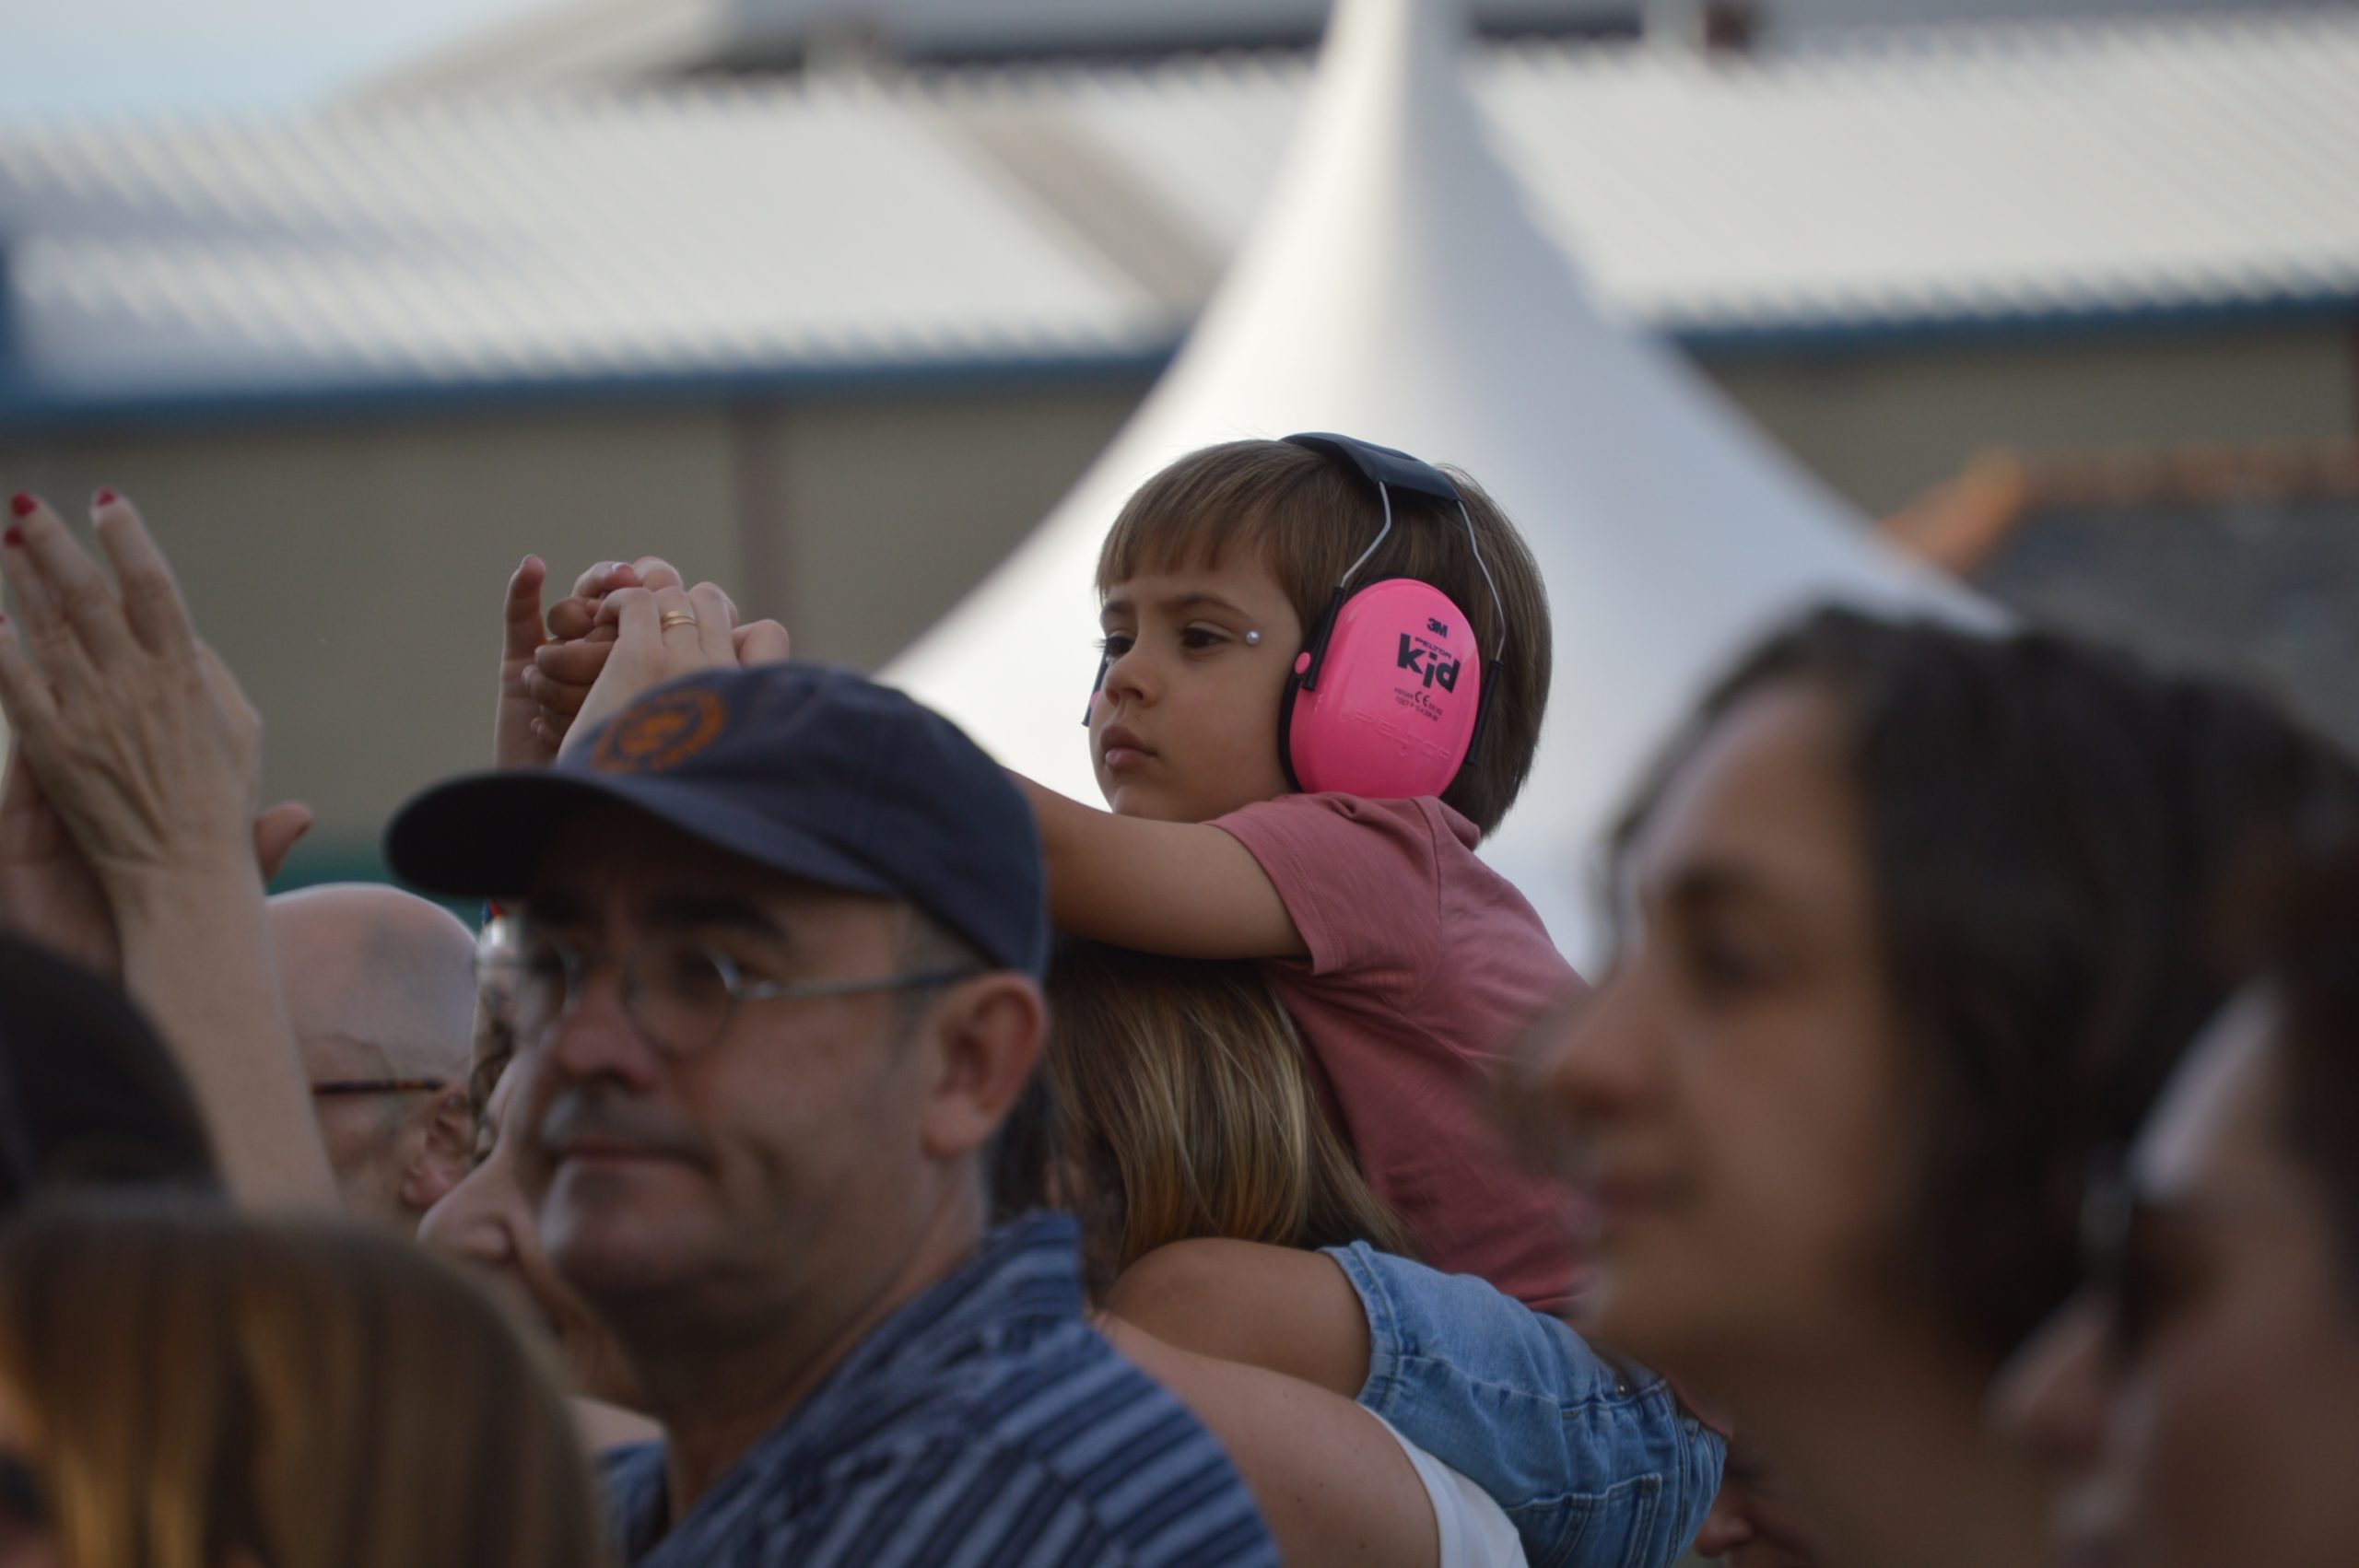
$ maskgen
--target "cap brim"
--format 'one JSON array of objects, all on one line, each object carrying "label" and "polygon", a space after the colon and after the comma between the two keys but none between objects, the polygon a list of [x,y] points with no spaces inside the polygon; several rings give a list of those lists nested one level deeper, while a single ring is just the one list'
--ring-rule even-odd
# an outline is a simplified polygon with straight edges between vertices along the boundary
[{"label": "cap brim", "polygon": [[717,803],[710,790],[645,775],[598,775],[519,769],[472,775],[429,789],[402,808],[386,829],[387,861],[399,878],[425,891],[451,897],[516,898],[527,894],[553,837],[581,813],[604,804],[633,809],[689,837],[783,873],[849,891],[892,895],[895,886],[872,869],[827,842],[774,821]]}]

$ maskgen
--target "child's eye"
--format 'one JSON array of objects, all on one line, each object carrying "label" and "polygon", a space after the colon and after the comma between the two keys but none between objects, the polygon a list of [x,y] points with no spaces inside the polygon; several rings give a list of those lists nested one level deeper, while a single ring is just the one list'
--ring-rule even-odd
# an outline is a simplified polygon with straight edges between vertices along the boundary
[{"label": "child's eye", "polygon": [[1181,630],[1180,638],[1183,648],[1192,651],[1204,650],[1228,640],[1225,633],[1215,627],[1201,626],[1191,626]]},{"label": "child's eye", "polygon": [[1129,650],[1133,643],[1133,638],[1128,633],[1109,633],[1098,639],[1098,647],[1103,656],[1109,660],[1121,658]]}]

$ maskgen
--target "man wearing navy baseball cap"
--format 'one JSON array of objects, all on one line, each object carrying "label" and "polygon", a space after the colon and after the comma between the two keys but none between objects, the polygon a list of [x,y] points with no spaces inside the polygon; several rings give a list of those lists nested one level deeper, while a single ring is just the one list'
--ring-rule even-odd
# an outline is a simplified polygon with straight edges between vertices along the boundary
[{"label": "man wearing navy baseball cap", "polygon": [[474,776],[430,789],[401,811],[387,837],[391,863],[408,881],[442,895],[521,899],[513,992],[519,1172],[552,1263],[598,1309],[626,1350],[668,1441],[628,1451],[608,1469],[609,1500],[626,1561],[656,1568],[708,1564],[1275,1563],[1274,1551],[1241,1481],[1209,1433],[1094,1331],[1083,1316],[1075,1228],[1066,1216],[1035,1215],[987,1230],[984,1159],[1040,1051],[1048,936],[1041,857],[1031,813],[1003,770],[939,715],[861,676],[808,663],[706,670],[651,690],[569,745],[554,767]]}]

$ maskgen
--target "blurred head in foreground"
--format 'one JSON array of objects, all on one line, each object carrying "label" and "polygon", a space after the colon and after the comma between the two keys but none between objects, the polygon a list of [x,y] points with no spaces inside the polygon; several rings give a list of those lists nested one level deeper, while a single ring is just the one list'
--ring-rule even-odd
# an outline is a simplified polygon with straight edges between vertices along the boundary
[{"label": "blurred head in foreground", "polygon": [[2206,1032],[2178,1072],[2120,1174],[2091,1195],[2083,1234],[2088,1278],[2079,1297],[2027,1347],[2006,1380],[2001,1413],[2071,1481],[2056,1518],[2069,1561],[2141,1568],[2247,1562],[2280,1568],[2329,1568],[2353,1559],[2343,1492],[2359,1442],[2359,858],[2308,868],[2264,919],[2264,973]]},{"label": "blurred head in foreground", "polygon": [[405,1242],[328,1223],[267,1223],[166,1199],[69,1199],[27,1211],[0,1240],[0,1561],[104,1568],[581,1568],[604,1561],[587,1472],[561,1404],[502,1316],[470,1286]]},{"label": "blurred head in foreground", "polygon": [[121,993],[98,977],[29,943],[0,936],[0,1212],[52,1191],[97,1187],[167,1185],[198,1192],[218,1189],[213,1152],[193,1096],[160,1040]]},{"label": "blurred head in foreground", "polygon": [[[2091,1154],[2130,1135],[2184,1047],[2232,987],[2209,939],[2215,891],[2250,845],[2276,835],[2337,832],[2353,819],[2359,784],[2341,756],[2248,695],[2218,683],[2159,676],[2114,653],[2048,635],[1990,636],[1826,610],[1766,642],[1710,695],[1620,833],[1614,867],[1619,951],[1594,995],[1546,1057],[1545,1081],[1599,1213],[1593,1330],[1622,1351],[1688,1379],[1760,1440],[1826,1537],[1877,1520],[1863,1466],[1915,1467],[1931,1499],[1992,1485],[2007,1499],[1958,1520],[2037,1535],[2036,1489],[1974,1436],[1990,1374],[2074,1284],[2081,1192]],[[1841,1463],[1800,1463],[1793,1438],[1805,1426],[1813,1441],[1862,1445]],[[1956,1450],[1931,1458],[1913,1446],[1947,1427]]]}]

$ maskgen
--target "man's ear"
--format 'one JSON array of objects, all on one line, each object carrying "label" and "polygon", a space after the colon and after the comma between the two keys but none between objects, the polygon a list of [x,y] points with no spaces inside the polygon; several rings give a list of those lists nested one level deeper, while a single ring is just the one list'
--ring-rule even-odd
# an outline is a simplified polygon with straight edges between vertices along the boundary
[{"label": "man's ear", "polygon": [[426,1133],[404,1172],[399,1199],[405,1209],[421,1215],[464,1177],[469,1170],[475,1140],[473,1114],[465,1084],[453,1082],[435,1094],[428,1108]]},{"label": "man's ear", "polygon": [[993,972],[958,985],[934,1009],[928,1024],[936,1033],[937,1069],[921,1123],[921,1148],[930,1157],[948,1159],[970,1153],[986,1144],[1003,1120],[1039,1061],[1045,1036],[1046,1007],[1037,985],[1019,974]]}]

